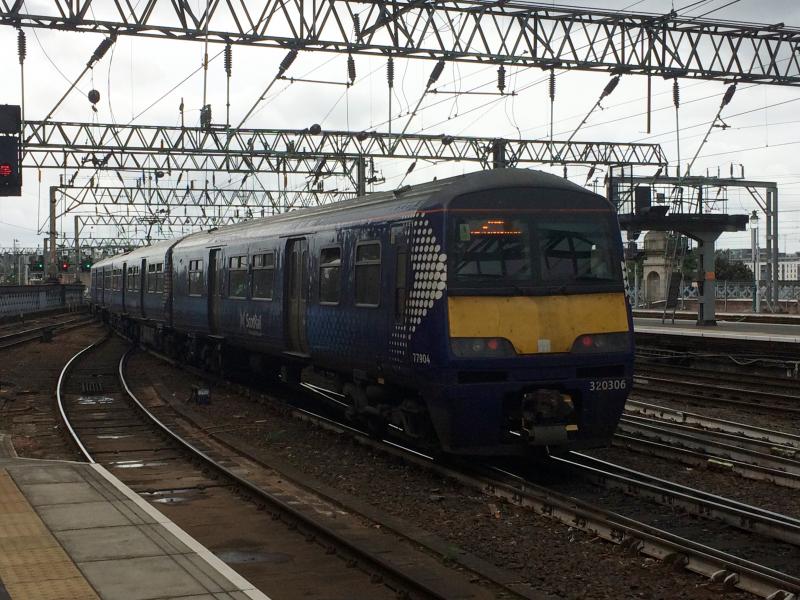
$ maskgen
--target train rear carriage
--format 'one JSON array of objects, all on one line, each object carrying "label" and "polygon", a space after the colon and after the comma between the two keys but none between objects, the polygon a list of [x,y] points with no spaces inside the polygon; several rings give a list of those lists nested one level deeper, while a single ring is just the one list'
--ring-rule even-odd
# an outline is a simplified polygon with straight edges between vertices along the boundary
[{"label": "train rear carriage", "polygon": [[165,241],[99,261],[92,266],[90,298],[95,309],[107,310],[117,318],[148,322],[167,323],[169,319],[169,306],[171,277],[168,271],[170,253],[175,241]]},{"label": "train rear carriage", "polygon": [[121,254],[104,260],[100,263],[93,265],[93,269],[98,269],[103,271],[103,289],[102,294],[104,305],[109,314],[116,315],[121,315],[126,312],[124,299],[125,291],[124,279],[125,273],[125,255]]}]

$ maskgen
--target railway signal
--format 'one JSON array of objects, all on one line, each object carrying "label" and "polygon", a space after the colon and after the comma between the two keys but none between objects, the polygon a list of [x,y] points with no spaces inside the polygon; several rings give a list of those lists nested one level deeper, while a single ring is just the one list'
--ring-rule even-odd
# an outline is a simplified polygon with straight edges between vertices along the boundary
[{"label": "railway signal", "polygon": [[0,105],[0,196],[21,196],[22,177],[21,172],[21,144],[19,135],[21,126],[21,113],[20,106],[12,105]]}]

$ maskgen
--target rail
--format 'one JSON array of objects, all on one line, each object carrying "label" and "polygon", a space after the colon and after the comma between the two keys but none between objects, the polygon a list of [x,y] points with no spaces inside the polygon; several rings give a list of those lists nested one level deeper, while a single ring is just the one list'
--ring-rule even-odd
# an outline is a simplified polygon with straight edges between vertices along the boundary
[{"label": "rail", "polygon": [[95,348],[108,338],[108,335],[101,340],[90,344],[72,356],[63,368],[59,376],[56,388],[56,399],[59,412],[63,423],[73,441],[86,461],[92,464],[96,462],[91,455],[82,442],[79,436],[73,427],[66,413],[63,395],[63,386],[70,369],[75,361],[85,353]]}]

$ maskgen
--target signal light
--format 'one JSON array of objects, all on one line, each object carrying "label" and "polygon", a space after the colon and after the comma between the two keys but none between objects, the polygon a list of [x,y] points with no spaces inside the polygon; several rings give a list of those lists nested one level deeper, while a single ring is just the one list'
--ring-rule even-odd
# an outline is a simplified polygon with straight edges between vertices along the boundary
[{"label": "signal light", "polygon": [[20,166],[21,162],[21,145],[19,133],[21,126],[21,111],[18,105],[0,105],[0,196],[21,196],[22,179]]},{"label": "signal light", "polygon": [[61,264],[61,270],[65,272],[68,271],[68,270],[70,266],[68,261],[62,261]]}]

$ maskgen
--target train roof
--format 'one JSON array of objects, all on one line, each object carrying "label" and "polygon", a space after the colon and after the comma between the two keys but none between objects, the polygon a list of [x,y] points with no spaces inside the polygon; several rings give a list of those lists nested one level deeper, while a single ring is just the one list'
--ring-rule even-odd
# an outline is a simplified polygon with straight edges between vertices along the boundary
[{"label": "train roof", "polygon": [[360,197],[339,202],[256,219],[211,230],[193,233],[180,238],[164,241],[101,261],[95,266],[101,266],[123,257],[127,259],[143,258],[156,253],[166,252],[173,243],[178,249],[224,245],[234,238],[242,239],[259,237],[267,226],[281,230],[280,235],[309,233],[321,227],[336,223],[361,222],[385,218],[388,211],[394,214],[414,213],[429,206],[439,205],[447,206],[453,198],[466,194],[500,188],[519,187],[532,187],[570,191],[580,194],[583,202],[596,202],[598,206],[611,208],[606,199],[564,178],[538,170],[510,168],[478,171],[394,190],[377,192]]},{"label": "train roof", "polygon": [[171,246],[187,236],[159,241],[147,246],[135,248],[127,252],[104,258],[94,263],[93,267],[102,267],[109,266],[114,262],[122,258],[126,260],[138,258],[143,258],[151,256],[155,254],[165,254],[170,246]]},{"label": "train roof", "polygon": [[432,205],[448,205],[453,198],[465,194],[501,188],[516,187],[534,187],[572,191],[594,199],[603,207],[610,207],[606,199],[566,179],[545,172],[527,169],[497,169],[474,172],[407,187],[403,189],[377,192],[353,199],[252,220],[212,230],[190,234],[180,244],[180,248],[200,246],[211,246],[228,242],[233,237],[246,238],[260,234],[266,225],[284,229],[286,234],[298,234],[312,231],[321,226],[352,221],[361,222],[385,217],[388,211],[394,214],[408,213],[412,215],[417,211]]}]

